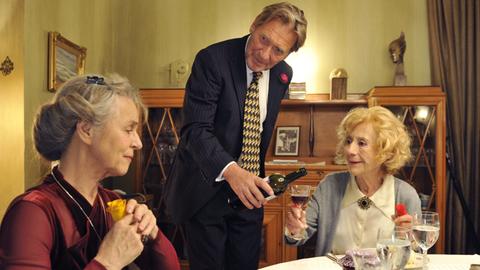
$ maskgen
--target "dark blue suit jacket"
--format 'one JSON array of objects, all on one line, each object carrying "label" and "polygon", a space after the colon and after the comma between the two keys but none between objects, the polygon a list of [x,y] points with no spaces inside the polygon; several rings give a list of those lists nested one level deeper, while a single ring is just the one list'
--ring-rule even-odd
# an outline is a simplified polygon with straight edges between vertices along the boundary
[{"label": "dark blue suit jacket", "polygon": [[[181,137],[167,182],[167,191],[166,203],[167,211],[175,223],[181,223],[192,216],[219,191],[221,185],[228,185],[225,181],[216,184],[215,179],[229,162],[238,160],[241,151],[244,105],[247,87],[247,81],[245,55],[245,47],[248,36],[241,38],[224,41],[210,46],[202,50],[198,53],[192,66],[192,71],[187,83],[183,109],[183,126],[181,130]],[[263,123],[263,128],[260,155],[261,162],[260,177],[264,177],[264,164],[266,151],[274,128],[280,105],[281,100],[287,90],[292,74],[292,69],[282,60],[270,70],[270,77],[266,119]],[[287,75],[289,82],[282,82],[279,77],[282,73]]]}]

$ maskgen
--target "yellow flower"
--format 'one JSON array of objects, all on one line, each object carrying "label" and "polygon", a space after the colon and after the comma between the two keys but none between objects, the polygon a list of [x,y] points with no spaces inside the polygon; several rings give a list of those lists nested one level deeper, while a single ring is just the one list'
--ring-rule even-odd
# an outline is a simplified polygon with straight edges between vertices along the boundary
[{"label": "yellow flower", "polygon": [[114,221],[117,221],[124,217],[126,212],[126,200],[124,199],[117,199],[106,203],[108,206],[106,210],[111,214]]}]

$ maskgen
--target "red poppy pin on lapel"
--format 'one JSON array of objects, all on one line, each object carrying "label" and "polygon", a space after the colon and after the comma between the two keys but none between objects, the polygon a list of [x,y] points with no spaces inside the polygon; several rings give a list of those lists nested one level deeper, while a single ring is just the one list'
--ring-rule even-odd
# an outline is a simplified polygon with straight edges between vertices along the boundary
[{"label": "red poppy pin on lapel", "polygon": [[280,80],[283,84],[287,84],[289,79],[287,74],[283,73],[281,73],[280,76]]}]

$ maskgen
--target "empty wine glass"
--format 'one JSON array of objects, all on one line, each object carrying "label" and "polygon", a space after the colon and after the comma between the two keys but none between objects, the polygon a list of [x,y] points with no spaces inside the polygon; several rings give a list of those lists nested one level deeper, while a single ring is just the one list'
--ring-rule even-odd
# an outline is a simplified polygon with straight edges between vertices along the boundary
[{"label": "empty wine glass", "polygon": [[384,269],[388,269],[403,270],[409,259],[411,251],[411,240],[410,242],[411,229],[407,227],[396,226],[393,230],[389,228],[381,228],[378,230],[377,241],[377,252],[380,259],[382,263]]},{"label": "empty wine glass", "polygon": [[422,249],[423,259],[423,269],[427,269],[427,255],[428,249],[432,247],[436,242],[438,240],[440,227],[439,217],[438,213],[434,212],[425,211],[420,214],[415,214],[413,217],[412,235],[417,245]]}]

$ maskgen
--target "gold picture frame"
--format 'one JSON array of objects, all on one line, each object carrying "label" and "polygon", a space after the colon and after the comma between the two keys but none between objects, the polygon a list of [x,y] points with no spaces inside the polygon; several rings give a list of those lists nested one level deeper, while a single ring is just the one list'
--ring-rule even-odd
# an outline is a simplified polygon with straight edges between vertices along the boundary
[{"label": "gold picture frame", "polygon": [[86,51],[87,49],[72,42],[57,32],[49,32],[48,37],[49,41],[48,52],[49,57],[48,64],[48,91],[54,92],[59,89],[62,84],[70,78],[79,75],[84,74],[85,68]]}]

